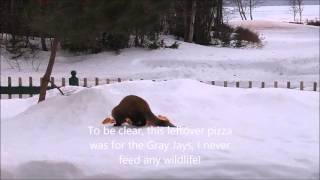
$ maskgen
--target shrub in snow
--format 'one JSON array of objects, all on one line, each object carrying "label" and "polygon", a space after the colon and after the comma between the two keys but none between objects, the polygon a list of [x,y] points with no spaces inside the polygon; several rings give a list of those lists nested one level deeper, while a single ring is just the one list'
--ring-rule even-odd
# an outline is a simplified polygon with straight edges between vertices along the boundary
[{"label": "shrub in snow", "polygon": [[306,24],[309,25],[316,26],[320,26],[320,20],[318,19],[314,20],[309,20],[311,21],[307,20]]},{"label": "shrub in snow", "polygon": [[234,28],[227,24],[223,24],[216,27],[215,28],[214,27],[212,36],[214,45],[222,44],[220,45],[224,46],[229,46],[232,39],[231,38],[234,31]]},{"label": "shrub in snow", "polygon": [[240,42],[243,41],[245,41],[253,43],[261,43],[261,41],[259,37],[259,34],[255,32],[250,30],[251,29],[241,27],[237,27],[234,32],[235,33],[234,38],[234,40],[236,40]]},{"label": "shrub in snow", "polygon": [[224,47],[243,47],[251,45],[257,46],[261,46],[261,39],[258,33],[257,33],[246,28],[240,27],[233,28],[233,27],[227,24],[222,24],[217,27],[213,28],[211,44],[214,45],[220,45]]},{"label": "shrub in snow", "polygon": [[166,48],[177,49],[179,48],[179,44],[176,40],[172,45],[168,46],[166,46]]},{"label": "shrub in snow", "polygon": [[168,48],[174,49],[178,49],[179,47],[179,43],[176,41],[172,44],[168,46],[168,44],[167,46],[163,39],[162,40],[158,41],[160,40],[149,41],[145,41],[144,47],[146,47],[150,49]]},{"label": "shrub in snow", "polygon": [[121,33],[112,33],[106,34],[106,32],[103,36],[102,43],[104,47],[105,48],[113,50],[118,51],[121,49],[128,47],[128,44],[130,39],[129,34]]},{"label": "shrub in snow", "polygon": [[62,39],[60,44],[62,49],[69,51],[73,53],[86,53],[84,54],[98,53],[102,51],[102,47],[100,43],[99,44],[96,40],[92,40],[88,39],[86,40],[76,39],[64,39],[63,41]]},{"label": "shrub in snow", "polygon": [[154,42],[147,44],[147,47],[150,49],[159,49],[161,47],[160,42],[156,41],[152,41]]},{"label": "shrub in snow", "polygon": [[31,42],[29,38],[28,37],[16,36],[10,36],[3,39],[0,43],[2,57],[6,60],[9,66],[13,69],[18,69],[20,72],[21,68],[20,63],[22,60],[26,60],[31,59],[32,61],[32,65],[37,72],[38,69],[40,64],[36,65],[34,61],[35,57],[37,57],[39,50],[39,45],[38,47],[36,43]]}]

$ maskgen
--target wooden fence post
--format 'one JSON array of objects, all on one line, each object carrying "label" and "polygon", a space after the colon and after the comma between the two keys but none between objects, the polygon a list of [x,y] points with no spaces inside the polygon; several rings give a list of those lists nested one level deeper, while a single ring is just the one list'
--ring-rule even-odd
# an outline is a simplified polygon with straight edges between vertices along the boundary
[{"label": "wooden fence post", "polygon": [[99,78],[97,76],[95,79],[95,85],[98,86],[99,84]]},{"label": "wooden fence post", "polygon": [[215,81],[211,81],[211,84],[214,85],[215,85]]},{"label": "wooden fence post", "polygon": [[87,78],[84,78],[84,87],[87,87]]},{"label": "wooden fence post", "polygon": [[304,90],[304,85],[303,81],[300,81],[300,90]]},{"label": "wooden fence post", "polygon": [[224,87],[227,87],[228,85],[227,81],[224,81]]},{"label": "wooden fence post", "polygon": [[274,88],[278,88],[278,82],[276,80],[274,83]]},{"label": "wooden fence post", "polygon": [[110,79],[106,79],[106,84],[110,84]]},{"label": "wooden fence post", "polygon": [[317,82],[314,82],[313,85],[313,91],[317,91]]},{"label": "wooden fence post", "polygon": [[[8,77],[8,87],[11,87],[11,77]],[[12,94],[8,94],[8,99],[12,99]]]},{"label": "wooden fence post", "polygon": [[287,84],[287,88],[290,89],[291,85],[290,81],[288,81]]},{"label": "wooden fence post", "polygon": [[238,80],[236,83],[236,87],[239,88],[240,86],[240,82]]},{"label": "wooden fence post", "polygon": [[261,84],[261,88],[265,88],[265,82],[262,82]]},{"label": "wooden fence post", "polygon": [[62,77],[61,86],[64,87],[65,86],[65,82],[66,82],[64,77]]},{"label": "wooden fence post", "polygon": [[249,88],[252,88],[252,81],[249,81]]},{"label": "wooden fence post", "polygon": [[[29,77],[29,87],[32,87],[33,86],[32,77]],[[30,95],[29,93],[29,97],[32,97],[33,96],[32,92]]]},{"label": "wooden fence post", "polygon": [[[18,86],[21,87],[22,87],[22,78],[20,76],[18,79]],[[22,97],[22,94],[19,93],[19,99],[23,98]]]},{"label": "wooden fence post", "polygon": [[118,82],[121,82],[121,78],[118,78]]}]

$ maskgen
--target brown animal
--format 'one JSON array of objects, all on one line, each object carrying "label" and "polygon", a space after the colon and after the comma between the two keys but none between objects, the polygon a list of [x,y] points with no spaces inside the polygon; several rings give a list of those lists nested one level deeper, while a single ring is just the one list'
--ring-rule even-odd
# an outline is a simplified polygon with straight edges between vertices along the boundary
[{"label": "brown animal", "polygon": [[[140,97],[132,95],[129,95],[122,99],[120,103],[112,110],[112,115],[115,121],[115,125],[113,126],[121,126],[124,122],[128,122],[128,118],[131,122],[130,123],[135,126],[143,126],[147,125],[154,126],[175,127],[166,117],[162,116],[158,117],[154,115],[146,101]],[[104,122],[112,121],[113,120],[107,118]]]}]

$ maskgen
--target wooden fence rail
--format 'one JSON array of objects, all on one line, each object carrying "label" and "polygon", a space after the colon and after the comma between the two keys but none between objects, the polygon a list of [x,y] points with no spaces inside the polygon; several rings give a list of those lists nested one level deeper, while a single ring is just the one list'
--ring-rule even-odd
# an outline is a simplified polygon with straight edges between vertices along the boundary
[{"label": "wooden fence rail", "polygon": [[[303,91],[303,90],[314,91],[319,91],[319,82],[309,82],[307,83],[303,81],[297,82],[292,82],[288,81],[283,83],[276,81],[272,82],[242,81],[231,82],[225,81],[201,81],[201,82],[213,85],[226,87],[247,88],[254,88],[252,87],[261,88],[265,88],[269,87],[276,88],[280,88],[297,89]],[[3,95],[7,95],[8,100],[9,99],[13,98],[13,95],[18,95],[18,98],[22,98],[24,94],[30,97],[36,94],[39,94],[40,90],[40,84],[41,80],[36,82],[39,86],[34,86],[33,78],[31,77],[28,78],[28,85],[26,86],[23,85],[23,80],[20,76],[18,79],[17,84],[13,85],[12,77],[7,77],[7,86],[3,86],[3,81],[1,82],[0,89],[0,99]],[[105,84],[109,84],[117,82],[118,83],[125,81],[132,81],[132,79],[127,79],[125,80],[120,78],[112,79],[103,79],[97,77],[90,81],[86,77],[79,80],[76,76],[74,79],[69,78],[69,82],[68,85],[76,84],[80,86],[87,87],[95,86]],[[60,87],[66,86],[66,79],[63,77],[58,79],[58,78],[51,77],[50,80],[52,83],[48,86],[48,90],[53,89],[55,85]],[[154,82],[157,80],[151,80]]]}]

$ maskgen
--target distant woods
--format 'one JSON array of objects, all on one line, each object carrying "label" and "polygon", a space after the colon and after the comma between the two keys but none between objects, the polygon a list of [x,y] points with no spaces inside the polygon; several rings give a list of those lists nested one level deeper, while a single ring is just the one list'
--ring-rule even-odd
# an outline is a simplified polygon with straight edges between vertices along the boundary
[{"label": "distant woods", "polygon": [[[45,100],[46,94],[46,90],[48,86],[55,61],[56,53],[60,47],[71,52],[90,53],[97,53],[106,50],[112,50],[119,54],[121,49],[129,47],[140,47],[152,49],[165,48],[171,48],[175,49],[179,47],[179,43],[166,44],[160,35],[173,35],[178,39],[182,39],[186,42],[192,42],[203,45],[215,45],[239,47],[246,45],[246,42],[260,43],[259,35],[247,29],[241,28],[234,28],[224,24],[224,7],[223,0],[7,0],[1,1],[1,27],[1,48],[5,48],[15,62],[7,61],[10,66],[16,64],[20,71],[19,57],[23,57],[30,52],[33,66],[37,50],[41,48],[44,52],[50,49],[50,56],[46,71],[42,78],[39,98],[39,102]],[[40,65],[39,63],[34,69],[38,70]]]},{"label": "distant woods", "polygon": [[117,50],[128,47],[146,47],[152,49],[162,47],[170,47],[172,44],[166,45],[160,38],[160,34],[173,35],[187,42],[194,42],[200,44],[210,44],[212,38],[210,34],[213,28],[223,24],[223,0],[110,0],[106,1],[90,0],[61,0],[57,1],[53,0],[7,0],[1,2],[1,33],[5,33],[11,35],[12,47],[22,41],[25,46],[31,44],[30,37],[38,37],[40,48],[45,51],[49,49],[53,38],[58,37],[60,41],[61,48],[76,52],[82,52],[95,53],[104,50]]}]

